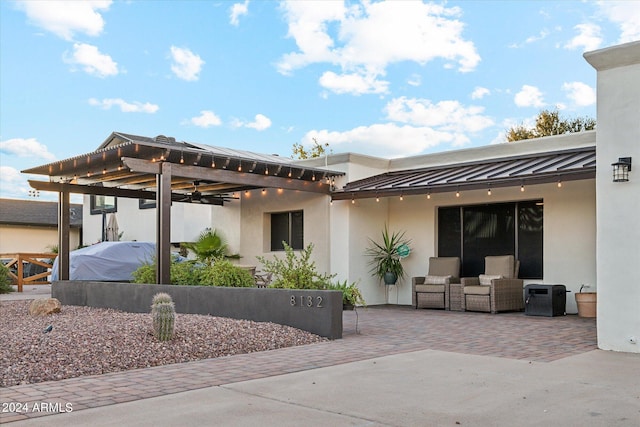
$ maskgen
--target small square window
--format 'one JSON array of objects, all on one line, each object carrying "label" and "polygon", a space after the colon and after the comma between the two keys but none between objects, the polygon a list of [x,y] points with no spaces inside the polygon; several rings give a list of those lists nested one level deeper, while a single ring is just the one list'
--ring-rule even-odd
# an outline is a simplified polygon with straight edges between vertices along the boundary
[{"label": "small square window", "polygon": [[283,241],[293,248],[291,249],[299,250],[303,249],[304,240],[303,237],[303,211],[291,211],[293,212],[271,213],[271,251],[280,251],[284,250]]},{"label": "small square window", "polygon": [[139,199],[139,209],[151,209],[156,208],[156,202],[155,200],[145,199]]},{"label": "small square window", "polygon": [[110,213],[117,212],[117,199],[115,196],[91,195],[90,198],[90,214],[93,215],[105,213]]}]

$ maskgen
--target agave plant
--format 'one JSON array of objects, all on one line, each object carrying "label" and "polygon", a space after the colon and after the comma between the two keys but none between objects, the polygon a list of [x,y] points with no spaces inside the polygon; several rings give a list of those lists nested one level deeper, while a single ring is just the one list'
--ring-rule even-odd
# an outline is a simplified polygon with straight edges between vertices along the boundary
[{"label": "agave plant", "polygon": [[370,245],[366,250],[364,254],[371,258],[369,262],[371,274],[386,282],[386,284],[395,284],[396,280],[404,277],[405,273],[399,252],[400,246],[408,246],[411,240],[404,238],[405,232],[396,232],[390,233],[386,224],[382,232],[382,242],[378,243],[369,237]]}]

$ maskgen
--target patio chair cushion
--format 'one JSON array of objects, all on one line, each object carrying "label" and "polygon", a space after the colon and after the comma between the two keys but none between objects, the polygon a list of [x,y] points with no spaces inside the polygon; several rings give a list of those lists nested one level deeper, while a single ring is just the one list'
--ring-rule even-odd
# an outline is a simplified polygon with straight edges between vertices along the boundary
[{"label": "patio chair cushion", "polygon": [[480,285],[484,285],[486,286],[491,285],[491,281],[495,279],[500,279],[504,277],[501,275],[489,275],[481,274],[480,276],[479,274],[479,279]]},{"label": "patio chair cushion", "polygon": [[415,292],[422,293],[444,293],[445,291],[445,286],[444,284],[440,285],[436,285],[424,284],[422,285],[416,285],[415,288]]},{"label": "patio chair cushion", "polygon": [[427,285],[443,285],[447,283],[451,279],[451,275],[442,276],[430,275],[426,275],[425,278],[424,284]]},{"label": "patio chair cushion", "polygon": [[464,294],[467,295],[490,295],[491,286],[480,285],[478,286],[473,285],[471,286],[465,286],[464,289]]},{"label": "patio chair cushion", "polygon": [[514,278],[515,268],[515,259],[513,255],[506,255],[504,256],[489,256],[485,257],[485,274],[490,275],[499,275],[505,278]]},{"label": "patio chair cushion", "polygon": [[460,258],[456,257],[429,257],[429,265],[428,276],[444,276],[451,275],[452,278],[458,278],[460,270]]}]

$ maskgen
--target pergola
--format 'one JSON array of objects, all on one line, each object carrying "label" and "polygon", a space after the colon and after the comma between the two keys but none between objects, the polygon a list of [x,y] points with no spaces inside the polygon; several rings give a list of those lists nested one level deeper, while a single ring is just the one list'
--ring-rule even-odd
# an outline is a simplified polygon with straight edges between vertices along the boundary
[{"label": "pergola", "polygon": [[329,195],[333,191],[335,177],[344,173],[296,164],[293,160],[275,155],[266,155],[245,151],[177,141],[173,138],[160,135],[152,138],[113,132],[95,151],[22,171],[23,173],[45,175],[49,177],[48,181],[29,180],[29,184],[36,190],[58,192],[59,280],[69,280],[70,193],[155,200],[157,212],[156,237],[157,268],[156,279],[159,284],[170,284],[170,208],[172,202],[180,202],[222,205],[235,197],[233,193],[258,188],[274,188],[310,192]]}]

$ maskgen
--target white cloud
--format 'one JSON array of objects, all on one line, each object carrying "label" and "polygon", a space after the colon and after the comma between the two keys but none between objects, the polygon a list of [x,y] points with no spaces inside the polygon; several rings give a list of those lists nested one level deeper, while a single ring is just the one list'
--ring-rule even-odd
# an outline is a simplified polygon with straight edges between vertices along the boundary
[{"label": "white cloud", "polygon": [[350,93],[356,95],[371,93],[387,93],[389,83],[386,81],[376,80],[375,76],[371,75],[363,75],[354,73],[338,75],[331,71],[327,71],[320,77],[319,82],[321,86],[335,93],[340,94]]},{"label": "white cloud", "polygon": [[189,124],[190,123],[199,127],[206,128],[213,126],[217,126],[221,125],[222,121],[214,112],[207,110],[201,111],[199,116],[194,117],[189,120]]},{"label": "white cloud", "polygon": [[109,98],[101,100],[101,101],[91,97],[88,101],[90,105],[100,107],[106,110],[110,109],[115,106],[119,107],[121,111],[126,113],[135,112],[147,113],[151,114],[155,113],[159,110],[159,106],[154,104],[137,102],[138,101],[130,102],[124,101],[123,99],[117,98]]},{"label": "white cloud", "polygon": [[636,1],[599,1],[598,4],[601,10],[610,21],[618,25],[621,31],[619,43],[623,43],[640,40],[640,2]]},{"label": "white cloud", "polygon": [[97,36],[103,31],[104,25],[104,21],[100,12],[107,11],[112,3],[112,0],[100,0],[66,1],[48,0],[46,1],[20,1],[17,4],[20,9],[24,10],[28,18],[34,25],[53,33],[66,40],[72,40],[76,32],[91,36]]},{"label": "white cloud", "polygon": [[545,104],[543,100],[543,96],[541,91],[537,87],[528,85],[523,85],[521,91],[515,95],[514,100],[515,104],[519,107],[543,107]]},{"label": "white cloud", "polygon": [[580,82],[570,82],[563,84],[562,89],[567,92],[568,98],[572,100],[577,106],[588,106],[596,104],[596,91],[591,87],[584,83]]},{"label": "white cloud", "polygon": [[534,43],[541,40],[545,39],[550,33],[547,29],[544,29],[540,31],[538,35],[530,36],[522,43],[513,43],[508,47],[513,48],[521,48],[528,44]]},{"label": "white cloud", "polygon": [[201,59],[199,55],[195,54],[187,48],[179,48],[171,45],[171,58],[173,61],[171,69],[178,78],[188,81],[194,81],[198,80],[202,67],[205,62]]},{"label": "white cloud", "polygon": [[579,33],[567,43],[563,46],[567,49],[571,49],[572,50],[580,48],[585,51],[595,50],[595,49],[599,48],[602,42],[601,31],[600,27],[595,24],[586,23],[584,24],[577,24],[574,28]]},{"label": "white cloud", "polygon": [[239,24],[239,17],[248,14],[248,8],[249,0],[245,0],[245,3],[236,3],[231,7],[230,20],[231,25],[238,26]]},{"label": "white cloud", "polygon": [[460,134],[478,132],[494,124],[493,120],[487,116],[482,115],[484,108],[476,106],[465,107],[457,101],[440,101],[434,105],[430,100],[401,97],[391,100],[385,108],[389,120],[419,126],[427,126],[443,131],[452,132]]},{"label": "white cloud", "polygon": [[70,55],[65,54],[63,58],[65,62],[74,65],[79,65],[88,74],[97,76],[102,78],[117,75],[119,72],[117,63],[108,55],[100,53],[96,46],[82,43],[74,43],[73,48],[73,53]]},{"label": "white cloud", "polygon": [[422,79],[421,75],[413,73],[409,78],[408,77],[407,83],[412,86],[420,86],[422,83]]},{"label": "white cloud", "polygon": [[15,138],[4,141],[0,141],[0,152],[16,155],[19,157],[24,157],[39,158],[48,161],[52,161],[56,159],[55,155],[48,151],[48,148],[43,144],[39,142],[34,138],[22,139],[24,138]]},{"label": "white cloud", "polygon": [[17,169],[7,166],[0,166],[0,197],[5,198],[26,198],[30,187],[29,187],[26,177],[20,173]]},{"label": "white cloud", "polygon": [[471,95],[472,100],[473,99],[481,99],[486,96],[490,94],[490,90],[487,88],[477,86],[474,90]]},{"label": "white cloud", "polygon": [[255,129],[261,131],[268,129],[272,125],[272,121],[269,118],[262,114],[257,114],[255,117],[253,122],[245,122],[238,119],[234,119],[231,124],[234,127],[243,127]]},{"label": "white cloud", "polygon": [[[362,126],[343,132],[324,130],[314,130],[307,132],[301,142],[305,145],[311,145],[314,138],[322,143],[328,143],[333,151],[355,152],[387,158],[412,156],[419,154],[442,143],[455,143],[455,137],[452,133],[438,131],[428,127],[418,127],[407,125],[400,126],[392,123]],[[457,141],[463,143],[465,141]]]},{"label": "white cloud", "polygon": [[460,9],[430,3],[385,1],[379,2],[365,2],[347,7],[343,2],[311,1],[289,1],[282,4],[289,27],[288,36],[295,40],[298,50],[284,55],[278,65],[279,72],[290,75],[294,70],[316,63],[324,63],[339,67],[341,72],[324,73],[325,80],[339,75],[352,76],[356,74],[363,76],[354,87],[346,90],[344,80],[333,86],[345,93],[356,93],[361,86],[366,93],[372,93],[372,85],[362,85],[362,81],[377,82],[379,76],[384,75],[389,64],[412,60],[422,65],[436,59],[443,59],[448,67],[455,63],[460,72],[473,71],[481,59],[473,43],[462,38],[464,24],[456,18],[461,14]]}]

